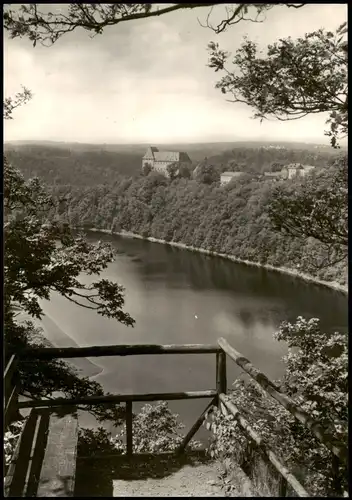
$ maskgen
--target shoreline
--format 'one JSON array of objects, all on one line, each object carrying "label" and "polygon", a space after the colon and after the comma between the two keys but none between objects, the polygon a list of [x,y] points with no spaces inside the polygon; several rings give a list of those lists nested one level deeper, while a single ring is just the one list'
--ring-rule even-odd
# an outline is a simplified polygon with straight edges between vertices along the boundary
[{"label": "shoreline", "polygon": [[230,254],[225,254],[186,245],[181,243],[159,239],[152,237],[146,237],[127,231],[114,231],[103,229],[92,228],[86,231],[102,233],[143,240],[155,243],[163,244],[190,251],[200,253],[229,260],[236,263],[257,267],[291,276],[316,285],[327,287],[335,291],[348,295],[348,285],[342,285],[336,282],[323,281],[308,274],[285,267],[276,267],[269,264],[262,264],[258,262],[251,261],[238,258]]},{"label": "shoreline", "polygon": [[[35,327],[39,328],[47,344],[47,347],[80,347],[78,343],[69,335],[59,327],[55,321],[45,312],[41,320],[31,317],[25,313],[22,316],[22,321],[28,320],[32,321]],[[89,358],[71,358],[64,361],[75,368],[81,376],[92,378],[96,377],[104,372],[104,368],[97,364]]]}]

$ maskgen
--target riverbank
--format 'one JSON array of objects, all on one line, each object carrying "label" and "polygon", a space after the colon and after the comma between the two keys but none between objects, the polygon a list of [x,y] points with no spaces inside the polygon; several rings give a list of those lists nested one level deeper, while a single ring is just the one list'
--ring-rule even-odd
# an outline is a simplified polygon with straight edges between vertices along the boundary
[{"label": "riverbank", "polygon": [[102,229],[92,228],[88,231],[109,234],[149,241],[154,243],[165,244],[182,249],[195,252],[226,259],[238,263],[265,269],[294,277],[316,285],[327,287],[344,294],[348,295],[348,286],[339,284],[338,282],[331,282],[320,280],[315,277],[297,270],[284,267],[276,267],[269,264],[264,264],[257,262],[250,261],[238,258],[232,255],[215,252],[191,246],[176,242],[159,239],[152,237],[144,237],[135,233],[124,231],[114,232],[110,230]]},{"label": "riverbank", "polygon": [[[32,321],[36,327],[40,328],[43,335],[47,343],[47,347],[81,347],[65,332],[64,332],[56,322],[46,314],[42,316],[41,320],[31,317],[26,313],[22,313],[18,319],[21,322],[28,320]],[[80,376],[92,378],[97,376],[103,372],[103,368],[95,363],[90,358],[72,358],[65,361],[77,370]],[[38,339],[42,341],[44,339]]]}]

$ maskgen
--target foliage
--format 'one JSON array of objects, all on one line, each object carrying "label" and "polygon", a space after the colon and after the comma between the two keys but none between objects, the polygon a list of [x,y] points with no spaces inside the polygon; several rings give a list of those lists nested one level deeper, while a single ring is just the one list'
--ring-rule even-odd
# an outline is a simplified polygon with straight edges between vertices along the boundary
[{"label": "foliage", "polygon": [[268,207],[268,213],[274,228],[279,231],[283,231],[290,236],[304,238],[314,238],[327,246],[327,255],[321,262],[315,264],[321,267],[334,264],[347,258],[348,238],[348,226],[347,222],[348,212],[347,174],[348,170],[347,163],[347,157],[341,157],[336,161],[334,170],[330,169],[314,175],[310,174],[304,179],[300,178],[290,183],[282,183],[273,190]]},{"label": "foliage", "polygon": [[199,182],[206,184],[212,184],[216,182],[220,181],[220,173],[217,168],[210,164],[206,161],[199,164],[195,169],[193,173],[193,179]]},{"label": "foliage", "polygon": [[274,336],[277,340],[286,342],[290,351],[284,359],[286,370],[282,383],[285,392],[296,399],[304,410],[310,413],[326,427],[330,426],[339,441],[347,440],[347,430],[346,425],[348,417],[348,387],[347,370],[348,358],[347,347],[348,339],[346,335],[335,332],[329,335],[320,330],[319,321],[316,317],[309,320],[299,317],[295,323],[283,322]]},{"label": "foliage", "polygon": [[[179,242],[189,246],[229,254],[240,259],[254,261],[278,267],[284,267],[308,273],[318,278],[345,283],[347,276],[347,263],[345,259],[338,262],[330,261],[332,256],[328,247],[315,239],[303,236],[289,239],[284,233],[273,231],[268,212],[277,185],[260,178],[249,178],[243,176],[234,180],[226,186],[220,187],[218,183],[206,184],[195,180],[177,179],[171,181],[160,175],[152,173],[148,176],[131,179],[118,177],[114,186],[95,186],[84,190],[69,186],[51,186],[51,192],[55,199],[66,198],[66,202],[52,209],[49,217],[65,223],[70,217],[79,222],[80,227],[90,228],[123,230],[164,240]],[[319,193],[335,182],[334,178],[339,176],[339,169],[333,168],[321,169],[321,173],[316,175],[314,188]],[[297,182],[292,180],[281,184],[289,189]],[[311,182],[307,176],[300,183]],[[311,187],[310,196],[315,191]]]},{"label": "foliage", "polygon": [[167,166],[167,172],[170,179],[173,180],[177,178],[190,178],[191,174],[190,169],[188,164],[184,162],[179,162],[181,163],[174,163]]},{"label": "foliage", "polygon": [[56,291],[69,300],[83,307],[94,310],[101,315],[116,319],[127,325],[133,325],[134,321],[122,308],[124,304],[123,287],[117,284],[104,279],[87,284],[81,282],[79,278],[80,274],[96,275],[101,273],[113,259],[113,250],[105,244],[90,245],[81,235],[75,238],[68,227],[52,220],[43,223],[43,219],[52,202],[46,195],[38,179],[26,184],[19,171],[14,168],[4,159],[4,169],[5,249],[4,281],[6,292],[5,304],[9,307],[15,305],[19,306],[31,315],[40,319],[43,313],[38,301],[40,299],[49,299],[51,292]]},{"label": "foliage", "polygon": [[5,467],[8,467],[10,463],[23,429],[25,424],[25,419],[19,421],[15,421],[11,423],[8,429],[4,434],[4,455]]},{"label": "foliage", "polygon": [[144,163],[142,167],[142,174],[145,176],[149,175],[149,174],[152,170],[152,165],[149,163]]},{"label": "foliage", "polygon": [[[68,397],[101,396],[106,394],[101,385],[88,377],[82,377],[72,365],[61,360],[49,360],[45,361],[33,360],[24,360],[18,367],[18,390],[21,395],[32,398],[51,398],[55,392],[59,392],[61,396]],[[35,327],[31,321],[19,323],[15,321],[11,313],[5,316],[5,334],[4,343],[5,355],[8,359],[12,354],[21,355],[27,348],[52,347],[43,334],[41,329]],[[98,421],[111,420],[116,423],[120,423],[125,413],[124,406],[113,405],[80,406],[79,408],[90,412]]]},{"label": "foliage", "polygon": [[282,170],[282,168],[286,165],[282,162],[273,162],[271,163],[269,171],[272,172],[278,172]]},{"label": "foliage", "polygon": [[311,114],[329,112],[330,131],[326,133],[331,137],[331,146],[336,147],[338,137],[346,137],[348,128],[347,46],[346,36],[347,32],[346,22],[333,33],[320,29],[294,41],[290,37],[268,46],[266,57],[259,53],[257,44],[246,38],[242,45],[236,52],[232,62],[234,69],[230,70],[225,66],[231,54],[220,49],[218,44],[211,42],[209,46],[210,57],[209,67],[226,73],[215,86],[225,94],[231,94],[231,102],[243,102],[255,110],[254,118],[266,119],[272,117],[279,120],[287,120],[298,119]]},{"label": "foliage", "polygon": [[[167,402],[158,402],[154,405],[148,404],[144,405],[139,413],[133,416],[133,453],[158,453],[175,451],[179,447],[182,442],[183,438],[181,431],[185,426],[178,421],[178,415],[171,412],[168,406]],[[105,454],[120,453],[126,453],[126,446],[125,442],[126,434],[125,428],[121,429],[114,437],[104,429],[100,427],[96,430],[84,429],[80,432],[79,446],[78,453],[84,455],[90,455],[93,453]],[[194,450],[199,449],[201,445],[198,441],[190,440],[189,447]]]},{"label": "foliage", "polygon": [[[18,168],[27,180],[37,175],[45,184],[80,186],[84,188],[105,184],[111,187],[116,186],[118,176],[123,175],[129,178],[139,176],[141,171],[141,158],[145,152],[143,146],[126,147],[109,145],[104,146],[53,143],[55,144],[5,144],[5,153],[8,161]],[[281,164],[298,163],[313,165],[319,167],[327,167],[331,161],[336,156],[336,151],[326,147],[308,146],[293,143],[278,147],[266,146],[260,143],[245,142],[236,144],[234,148],[229,142],[228,146],[201,144],[189,145],[187,150],[197,163],[207,163],[215,168],[219,173],[225,171],[238,171],[262,173],[271,169],[272,164],[276,162]],[[189,178],[188,167],[180,177]],[[203,158],[208,152],[208,160]],[[148,167],[144,174],[150,173]]]},{"label": "foliage", "polygon": [[[95,311],[100,315],[115,319],[129,326],[133,326],[134,321],[129,314],[123,311],[124,301],[124,289],[119,284],[103,279],[86,283],[81,279],[82,274],[92,277],[101,273],[114,258],[113,250],[107,245],[99,243],[95,245],[88,243],[81,235],[75,237],[67,224],[50,218],[49,214],[55,205],[53,199],[45,191],[38,178],[26,182],[20,172],[16,169],[4,157],[4,287],[5,291],[4,312],[5,362],[13,354],[19,355],[28,347],[47,346],[42,334],[30,321],[19,323],[16,319],[16,310],[38,319],[44,314],[39,302],[42,298],[49,300],[52,292],[56,292],[78,305]],[[86,378],[81,379],[73,368],[65,362],[55,360],[47,362],[43,361],[23,362],[19,369],[19,393],[35,398],[42,397],[51,397],[56,390],[68,396],[103,395],[104,391],[99,384]],[[117,404],[106,407],[93,407],[91,411],[99,419],[109,418],[119,423],[122,410]],[[10,118],[16,103],[25,102],[31,97],[27,91],[16,95],[15,101],[7,100],[6,117]]]},{"label": "foliage", "polygon": [[26,179],[37,176],[44,182],[50,184],[67,184],[83,186],[90,186],[102,183],[114,185],[117,173],[128,176],[139,175],[141,170],[141,157],[144,153],[142,148],[129,150],[117,147],[116,150],[112,147],[84,145],[72,145],[66,144],[62,145],[53,143],[53,145],[39,144],[5,144],[5,154],[9,162],[13,164],[20,169]]},{"label": "foliage", "polygon": [[[213,41],[209,45],[210,57],[209,66],[217,71],[225,71],[226,75],[216,85],[224,94],[231,93],[234,97],[233,102],[244,102],[254,108],[256,112],[255,117],[266,118],[272,116],[280,120],[295,119],[314,113],[330,112],[328,123],[331,129],[325,133],[330,136],[332,146],[337,148],[337,139],[347,134],[348,124],[347,59],[346,22],[336,30],[335,34],[322,29],[306,35],[295,42],[289,38],[268,46],[267,59],[257,57],[257,45],[246,39],[241,48],[237,50],[233,63],[239,71],[240,75],[226,68],[225,64],[230,54],[222,50]],[[163,15],[181,9],[193,9],[203,7],[211,7],[206,20],[206,26],[218,34],[224,31],[229,27],[244,21],[257,22],[265,22],[265,13],[275,6],[271,4],[235,4],[225,7],[226,16],[214,27],[209,20],[214,4],[172,4],[162,8],[148,4],[119,4],[114,5],[106,4],[69,4],[65,7],[45,9],[39,4],[23,4],[13,10],[10,3],[6,6],[3,17],[4,25],[11,38],[26,37],[36,45],[38,41],[45,45],[52,45],[62,36],[78,28],[82,28],[91,33],[92,37],[102,33],[107,26],[114,26],[123,22]],[[298,9],[306,4],[276,4]]]},{"label": "foliage", "polygon": [[[185,426],[178,421],[178,415],[171,412],[166,401],[162,401],[152,405],[148,404],[144,405],[140,412],[134,416],[133,423],[133,451],[136,453],[154,453],[175,451],[181,445],[184,435],[180,432]],[[111,440],[116,449],[123,451],[125,448],[124,440],[125,436],[125,429],[124,429]],[[201,446],[199,442],[192,440],[189,445],[192,449],[197,449]]]},{"label": "foliage", "polygon": [[[53,5],[48,9],[43,9],[43,4],[23,4],[15,10],[7,7],[4,13],[4,28],[9,31],[11,38],[26,37],[36,46],[38,41],[44,45],[51,46],[62,36],[78,28],[82,28],[91,33],[91,38],[102,33],[106,27],[115,26],[123,22],[158,16],[182,9],[192,9],[204,7],[214,7],[217,3],[195,4],[173,4],[163,7],[151,4],[87,4],[83,3],[78,5],[74,3],[68,5],[68,9],[55,9]],[[226,7],[226,15],[215,28],[209,23],[210,11],[207,18],[207,26],[217,33],[224,31],[227,27],[243,21],[262,22],[260,15],[272,8],[272,4],[234,4]],[[305,4],[283,4],[289,7],[299,8]]]},{"label": "foliage", "polygon": [[79,428],[78,447],[77,452],[78,458],[86,456],[104,455],[116,454],[117,450],[116,449],[111,442],[111,433],[102,427],[92,429],[90,428]]},{"label": "foliage", "polygon": [[5,98],[3,104],[3,119],[13,119],[12,114],[14,110],[24,104],[26,104],[30,101],[33,96],[32,92],[28,89],[22,85],[22,92],[17,93],[14,98],[10,97]]},{"label": "foliage", "polygon": [[[348,380],[347,336],[336,332],[330,334],[320,331],[319,320],[314,318],[307,320],[299,316],[295,323],[283,322],[274,336],[278,340],[288,342],[289,352],[283,359],[286,366],[285,374],[282,380],[276,383],[281,385],[280,390],[291,396],[295,402],[333,433],[338,441],[347,443],[348,421]],[[269,447],[274,451],[303,484],[314,495],[323,496],[334,494],[341,494],[341,490],[347,487],[347,480],[341,468],[336,478],[332,469],[332,455],[315,437],[312,433],[275,401],[267,397],[263,397],[263,391],[253,382],[248,382],[239,379],[234,384],[230,396],[241,413]],[[253,460],[253,451],[239,426],[234,425],[233,416],[225,417],[217,410],[213,410],[211,428],[215,434],[210,450],[213,456],[224,459],[235,458],[241,465]]]}]

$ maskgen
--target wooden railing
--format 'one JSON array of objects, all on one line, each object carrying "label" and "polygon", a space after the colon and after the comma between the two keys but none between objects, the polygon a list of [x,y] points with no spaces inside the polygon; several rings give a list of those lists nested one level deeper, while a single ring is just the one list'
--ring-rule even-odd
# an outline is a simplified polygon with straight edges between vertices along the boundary
[{"label": "wooden railing", "polygon": [[[299,421],[305,426],[309,428],[322,444],[328,448],[332,454],[331,458],[332,466],[335,476],[335,486],[344,497],[349,495],[345,492],[341,491],[337,478],[339,465],[341,464],[345,467],[347,472],[348,451],[346,446],[339,442],[325,429],[306,412],[302,409],[290,398],[286,395],[280,392],[279,388],[263,373],[251,364],[249,360],[231,346],[224,338],[219,338],[218,343],[224,352],[254,380],[258,383],[260,387],[295,417]],[[282,476],[280,496],[286,496],[287,485],[288,483],[299,496],[309,496],[308,494],[293,475],[280,462],[272,451],[263,446],[263,442],[261,438],[241,415],[237,407],[227,399],[225,394],[220,394],[219,399],[236,419],[242,428],[243,428],[256,444],[264,457],[268,459],[276,469]]]},{"label": "wooden railing", "polygon": [[[57,398],[27,401],[19,403],[19,408],[56,407],[66,406],[126,403],[126,449],[129,456],[133,455],[133,428],[132,424],[133,414],[133,402],[182,400],[189,399],[211,398],[210,406],[217,403],[220,388],[226,392],[226,386],[223,385],[226,380],[226,366],[217,369],[217,376],[223,378],[217,382],[218,390],[206,390],[182,392],[138,394],[114,394],[103,396],[91,396],[75,398]],[[27,362],[33,359],[40,359],[44,360],[60,358],[68,358],[114,356],[176,354],[217,354],[217,360],[221,359],[226,361],[222,349],[217,345],[196,344],[176,345],[166,345],[145,344],[141,345],[127,345],[97,346],[78,348],[40,348],[28,350],[23,357]],[[191,430],[187,435],[183,443],[182,451],[202,424],[203,418]]]},{"label": "wooden railing", "polygon": [[310,495],[279,459],[274,452],[265,446],[262,439],[246,420],[235,405],[227,396],[227,381],[226,354],[251,377],[273,398],[303,424],[310,428],[314,435],[329,449],[339,462],[347,464],[347,448],[337,441],[318,423],[292,401],[289,397],[282,393],[265,375],[252,365],[250,361],[228,344],[226,339],[220,338],[217,345],[190,344],[186,345],[126,345],[98,346],[78,348],[40,348],[28,350],[23,357],[26,362],[32,359],[45,359],[114,356],[173,354],[216,354],[216,389],[196,391],[165,393],[137,394],[114,394],[103,396],[91,396],[76,398],[57,398],[26,401],[18,404],[18,408],[57,407],[62,406],[90,405],[120,403],[126,402],[126,445],[127,455],[131,456],[133,452],[133,428],[132,424],[133,414],[133,402],[208,398],[212,399],[185,437],[177,452],[182,453],[192,438],[201,426],[207,416],[209,409],[214,405],[218,406],[225,413],[229,412],[234,416],[241,427],[260,451],[265,459],[272,464],[281,476],[280,496],[286,496],[287,484],[300,496],[305,497]]},{"label": "wooden railing", "polygon": [[268,377],[252,365],[249,360],[227,343],[226,339],[220,338],[218,342],[220,346],[229,356],[234,361],[246,372],[274,399],[279,403],[304,425],[309,428],[316,437],[338,458],[344,463],[347,464],[348,453],[347,448],[340,443],[336,442],[334,436],[327,431],[305,411],[295,404],[293,400],[286,395],[280,392],[279,390]]},{"label": "wooden railing", "polygon": [[18,394],[16,376],[16,371],[18,360],[13,354],[6,366],[4,373],[4,426],[6,430],[12,418],[15,411],[18,407]]}]

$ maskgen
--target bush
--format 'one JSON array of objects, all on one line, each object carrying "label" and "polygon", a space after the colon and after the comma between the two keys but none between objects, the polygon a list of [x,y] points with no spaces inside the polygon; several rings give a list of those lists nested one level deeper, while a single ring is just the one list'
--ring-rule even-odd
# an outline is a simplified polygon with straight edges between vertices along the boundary
[{"label": "bush", "polygon": [[19,421],[15,421],[10,424],[8,431],[4,433],[4,454],[5,468],[7,469],[10,463],[14,453],[17,444],[21,435],[26,419]]},{"label": "bush", "polygon": [[[168,406],[167,402],[159,402],[154,405],[148,404],[144,405],[139,413],[133,416],[133,453],[149,453],[153,454],[163,452],[173,452],[181,445],[184,435],[180,432],[185,426],[178,421],[178,415],[171,412]],[[78,451],[80,455],[105,454],[117,454],[126,452],[126,432],[123,427],[114,437],[103,428],[100,427],[96,430],[88,429],[81,429],[79,437],[79,446]],[[192,450],[196,450],[201,447],[201,443],[192,439],[188,446]]]},{"label": "bush", "polygon": [[[282,391],[289,395],[297,404],[336,436],[337,441],[347,443],[348,415],[347,348],[348,336],[336,332],[330,334],[320,331],[319,320],[315,318],[307,320],[299,316],[295,323],[283,322],[274,336],[279,341],[285,340],[288,344],[289,352],[283,359],[286,365],[285,375],[279,383]],[[340,468],[337,473],[333,471],[333,455],[306,427],[301,424],[287,411],[273,399],[263,396],[263,391],[253,382],[239,379],[234,384],[230,397],[253,428],[263,439],[266,445],[270,447],[287,466],[307,490],[314,496],[339,495],[348,486],[344,468]],[[214,409],[211,415],[211,422],[206,422],[214,434],[209,450],[211,456],[224,460],[231,458],[245,468],[256,460],[247,438],[231,416],[223,416],[218,409]]]}]

